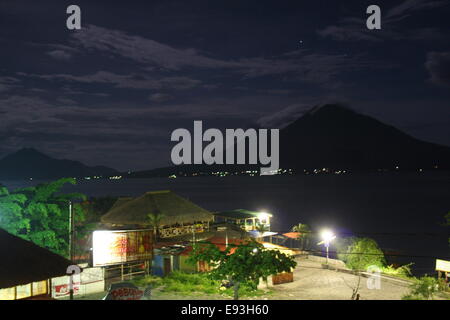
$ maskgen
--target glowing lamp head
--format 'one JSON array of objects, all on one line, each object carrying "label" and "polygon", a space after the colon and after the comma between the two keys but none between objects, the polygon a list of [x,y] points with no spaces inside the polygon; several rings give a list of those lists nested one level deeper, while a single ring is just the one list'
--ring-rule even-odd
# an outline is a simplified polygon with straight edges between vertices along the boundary
[{"label": "glowing lamp head", "polygon": [[328,243],[335,238],[335,236],[332,231],[328,230],[323,230],[321,233],[321,237],[324,242],[327,243]]},{"label": "glowing lamp head", "polygon": [[268,218],[269,218],[269,214],[265,212],[260,212],[258,216],[259,221],[262,223],[266,223]]}]

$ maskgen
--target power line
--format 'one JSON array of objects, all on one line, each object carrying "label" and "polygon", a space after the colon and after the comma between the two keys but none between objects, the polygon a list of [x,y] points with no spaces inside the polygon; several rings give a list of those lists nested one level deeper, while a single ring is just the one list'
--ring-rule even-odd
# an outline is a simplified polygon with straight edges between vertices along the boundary
[{"label": "power line", "polygon": [[[403,254],[394,254],[386,253],[378,254],[374,253],[354,252],[349,252],[351,253],[345,252],[332,251],[328,252],[331,254],[342,255],[362,255],[381,256],[398,257],[421,258],[431,258],[436,259],[436,256],[417,255]],[[212,243],[208,241],[202,240],[198,241],[197,241],[193,244],[202,244],[223,245],[227,245],[225,242],[216,242]],[[243,243],[241,244],[228,244],[228,248],[229,247],[231,248],[239,246],[244,247],[249,247],[253,248],[253,246]],[[306,252],[311,253],[324,253],[320,250],[305,250]],[[444,257],[446,256],[440,256],[440,258],[446,259],[450,259],[450,256]],[[288,249],[293,250],[295,249],[285,247]]]}]

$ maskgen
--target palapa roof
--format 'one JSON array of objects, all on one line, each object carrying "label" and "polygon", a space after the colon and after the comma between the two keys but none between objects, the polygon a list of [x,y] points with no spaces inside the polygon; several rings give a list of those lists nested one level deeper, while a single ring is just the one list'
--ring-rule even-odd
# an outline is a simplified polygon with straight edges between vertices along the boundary
[{"label": "palapa roof", "polygon": [[115,201],[113,205],[109,210],[109,211],[113,209],[117,208],[133,199],[132,197],[121,197],[119,198]]},{"label": "palapa roof", "polygon": [[121,225],[148,225],[149,221],[148,214],[162,214],[161,226],[179,224],[185,224],[202,221],[212,221],[213,217],[212,213],[198,206],[186,199],[176,194],[169,190],[148,192],[141,196],[136,198],[119,198],[110,210],[100,218],[103,223]]},{"label": "palapa roof", "polygon": [[0,289],[12,287],[31,283],[65,275],[68,267],[73,264],[68,260],[46,249],[40,247],[29,241],[24,240],[5,231],[6,230],[0,229]]}]

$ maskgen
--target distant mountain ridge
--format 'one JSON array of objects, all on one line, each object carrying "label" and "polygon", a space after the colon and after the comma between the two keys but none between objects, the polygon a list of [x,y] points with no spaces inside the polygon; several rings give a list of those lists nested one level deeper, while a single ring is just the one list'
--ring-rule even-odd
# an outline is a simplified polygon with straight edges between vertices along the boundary
[{"label": "distant mountain ridge", "polygon": [[319,168],[324,167],[340,169],[393,169],[397,167],[404,169],[427,169],[436,167],[450,169],[450,147],[439,145],[419,140],[401,131],[374,118],[356,112],[348,108],[338,105],[329,104],[319,107],[315,107],[280,131],[280,161],[282,166],[296,168]]},{"label": "distant mountain ridge", "polygon": [[66,177],[80,177],[98,175],[111,175],[118,172],[114,169],[103,166],[88,166],[78,161],[63,159],[55,159],[33,148],[24,148],[6,156],[0,160],[0,179],[8,180],[21,179],[46,179]]},{"label": "distant mountain ridge", "polygon": [[[450,170],[450,147],[435,144],[419,140],[392,126],[383,123],[375,118],[358,113],[344,106],[333,104],[327,104],[313,107],[299,118],[280,130],[280,168],[289,168],[298,171],[325,168],[340,170],[347,170],[374,171],[379,169],[398,170],[440,169]],[[260,165],[182,165],[135,172],[128,176],[142,178],[146,177],[176,175],[183,173],[190,175],[191,173],[225,171],[233,172],[245,170],[259,170]]]}]

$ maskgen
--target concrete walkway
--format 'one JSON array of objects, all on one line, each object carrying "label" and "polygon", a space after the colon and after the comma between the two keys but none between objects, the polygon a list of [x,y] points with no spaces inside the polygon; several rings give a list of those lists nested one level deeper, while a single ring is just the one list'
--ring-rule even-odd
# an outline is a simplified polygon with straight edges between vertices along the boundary
[{"label": "concrete walkway", "polygon": [[[297,258],[298,264],[294,272],[294,282],[285,284],[277,285],[273,287],[274,292],[269,299],[321,300],[350,300],[352,295],[352,288],[356,288],[358,281],[358,276],[333,270],[323,269],[320,262],[310,260],[306,258]],[[380,289],[369,289],[367,283],[367,278],[361,277],[359,293],[360,295],[360,300],[400,300],[402,296],[409,291],[407,286],[401,282],[398,283],[381,279],[380,285]]]}]

